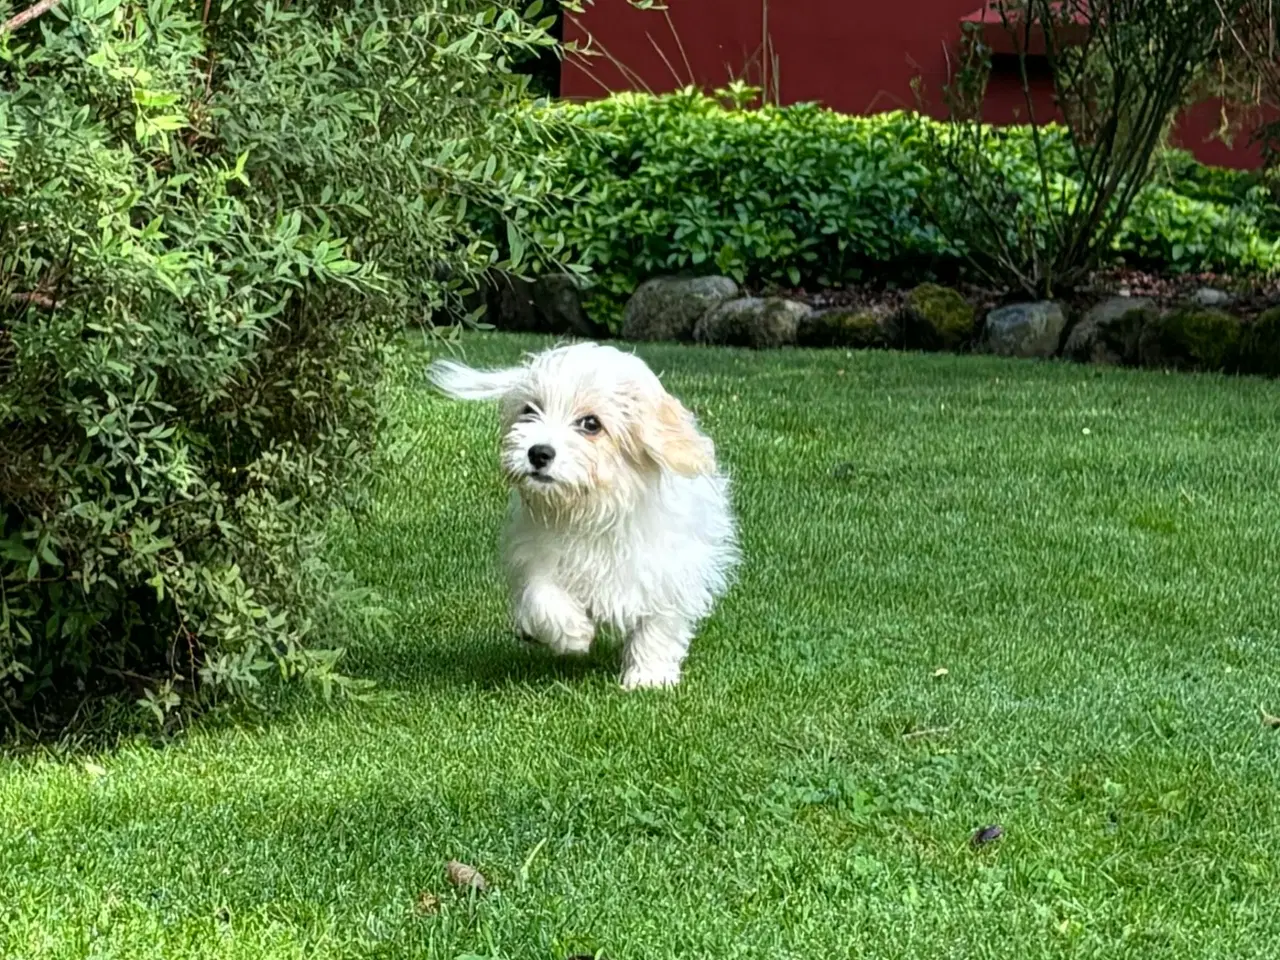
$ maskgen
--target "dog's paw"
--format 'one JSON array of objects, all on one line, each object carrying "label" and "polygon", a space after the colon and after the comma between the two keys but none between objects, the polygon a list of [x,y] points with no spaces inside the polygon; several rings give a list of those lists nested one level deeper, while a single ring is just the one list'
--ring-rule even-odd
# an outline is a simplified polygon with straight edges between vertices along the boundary
[{"label": "dog's paw", "polygon": [[621,685],[624,690],[629,691],[644,689],[658,689],[675,687],[679,685],[681,677],[680,668],[675,667],[664,669],[649,669],[630,668],[624,671],[621,680]]},{"label": "dog's paw", "polygon": [[563,656],[584,655],[590,652],[593,639],[592,635],[578,636],[568,636],[560,635],[546,640],[524,630],[516,630],[516,638],[521,644],[531,647],[544,647],[555,654]]},{"label": "dog's paw", "polygon": [[545,645],[555,654],[563,656],[577,656],[589,653],[594,639],[592,634],[586,633],[577,635],[560,635],[547,641]]}]

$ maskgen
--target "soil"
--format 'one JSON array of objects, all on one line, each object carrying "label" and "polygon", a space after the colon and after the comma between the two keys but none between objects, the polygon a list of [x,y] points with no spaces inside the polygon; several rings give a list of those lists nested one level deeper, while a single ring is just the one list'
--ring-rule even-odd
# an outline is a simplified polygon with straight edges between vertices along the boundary
[{"label": "soil", "polygon": [[[1209,273],[1181,275],[1163,275],[1130,268],[1116,268],[1095,273],[1085,285],[1060,299],[1072,314],[1078,315],[1108,297],[1118,295],[1150,298],[1163,310],[1186,302],[1197,291],[1206,287],[1229,292],[1234,297],[1226,309],[1248,321],[1266,310],[1280,305],[1280,278],[1270,280],[1252,279],[1240,280],[1229,276]],[[783,289],[771,293],[808,304],[815,309],[865,309],[884,314],[897,312],[906,296],[906,289],[864,284],[845,287],[815,290]],[[1026,299],[1004,290],[973,284],[953,284],[979,311],[980,316],[1002,304]]]}]

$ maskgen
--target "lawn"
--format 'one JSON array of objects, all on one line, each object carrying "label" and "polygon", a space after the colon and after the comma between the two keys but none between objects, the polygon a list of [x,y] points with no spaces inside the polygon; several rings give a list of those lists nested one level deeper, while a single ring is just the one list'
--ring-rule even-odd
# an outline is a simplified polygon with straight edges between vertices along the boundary
[{"label": "lawn", "polygon": [[[795,351],[761,354],[657,345],[642,352],[702,418],[734,478],[746,557],[739,584],[695,642],[684,685],[672,693],[621,694],[611,654],[568,665],[518,646],[508,632],[493,551],[504,499],[493,468],[494,410],[415,392],[402,412],[415,445],[368,515],[340,529],[340,554],[394,613],[392,635],[353,636],[351,668],[381,681],[379,702],[328,706],[310,699],[256,725],[208,724],[164,749],[138,744],[87,759],[0,759],[0,955],[9,960],[56,958],[563,958],[690,958],[1271,957],[1280,935],[1280,731],[1264,727],[1258,705],[1280,711],[1280,389],[1273,383],[947,356]],[[442,866],[452,856],[480,866],[497,892],[475,900],[449,889]],[[505,361],[536,342],[489,336],[466,341],[470,361]],[[1005,836],[975,850],[972,832],[996,823]]]}]

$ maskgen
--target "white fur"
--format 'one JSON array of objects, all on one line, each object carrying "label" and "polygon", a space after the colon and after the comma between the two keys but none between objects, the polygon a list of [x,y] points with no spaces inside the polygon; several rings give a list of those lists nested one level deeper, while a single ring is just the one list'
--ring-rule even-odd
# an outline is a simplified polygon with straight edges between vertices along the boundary
[{"label": "white fur", "polygon": [[[461,399],[500,399],[503,429],[500,460],[513,491],[503,550],[515,626],[522,634],[563,655],[588,652],[600,626],[609,625],[626,635],[622,682],[627,689],[677,684],[693,633],[726,589],[739,555],[728,493],[728,481],[716,467],[712,442],[700,432],[692,415],[668,393],[643,360],[612,347],[583,342],[534,354],[518,367],[483,372],[449,361],[436,361],[428,375],[443,392]],[[538,470],[528,455],[534,446],[552,447],[555,459]],[[596,417],[602,429],[594,434],[587,416]]]}]

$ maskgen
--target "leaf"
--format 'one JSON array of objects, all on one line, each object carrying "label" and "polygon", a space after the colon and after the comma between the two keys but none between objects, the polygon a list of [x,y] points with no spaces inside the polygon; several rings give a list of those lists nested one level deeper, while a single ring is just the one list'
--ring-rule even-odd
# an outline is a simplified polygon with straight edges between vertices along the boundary
[{"label": "leaf", "polygon": [[86,773],[93,777],[98,778],[103,777],[107,775],[107,771],[104,767],[97,763],[92,761],[84,761],[83,766]]},{"label": "leaf", "polygon": [[446,865],[446,875],[450,883],[456,886],[471,889],[478,893],[483,893],[487,891],[488,885],[483,875],[475,868],[456,860],[450,860]]},{"label": "leaf", "polygon": [[1280,729],[1280,716],[1276,716],[1269,713],[1264,706],[1260,706],[1259,708],[1263,725],[1272,729]]},{"label": "leaf", "polygon": [[510,264],[513,269],[518,267],[523,261],[525,252],[525,242],[524,237],[519,228],[514,221],[507,219],[506,224],[506,231]]}]

